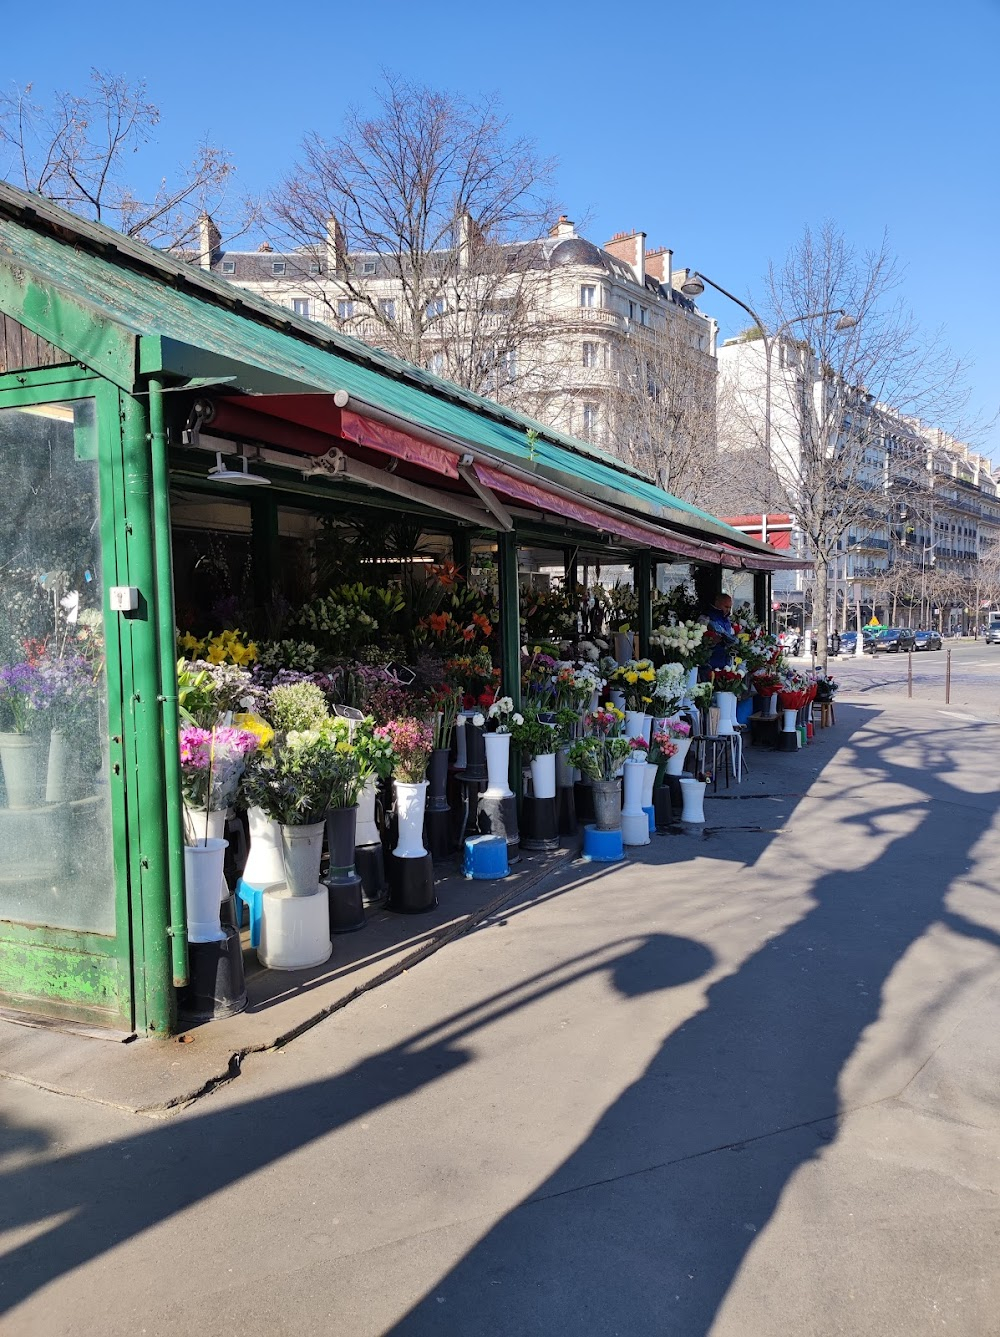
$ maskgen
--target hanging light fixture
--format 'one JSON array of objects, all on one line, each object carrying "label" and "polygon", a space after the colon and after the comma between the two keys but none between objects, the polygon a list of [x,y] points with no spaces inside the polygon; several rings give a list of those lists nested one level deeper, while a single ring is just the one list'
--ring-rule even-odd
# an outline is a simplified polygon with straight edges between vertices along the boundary
[{"label": "hanging light fixture", "polygon": [[240,464],[243,468],[232,468],[225,462],[221,452],[216,452],[216,464],[209,468],[207,476],[210,480],[238,486],[250,485],[267,486],[271,485],[271,480],[261,475],[249,472],[249,461],[245,455],[238,454],[232,458],[234,463]]}]

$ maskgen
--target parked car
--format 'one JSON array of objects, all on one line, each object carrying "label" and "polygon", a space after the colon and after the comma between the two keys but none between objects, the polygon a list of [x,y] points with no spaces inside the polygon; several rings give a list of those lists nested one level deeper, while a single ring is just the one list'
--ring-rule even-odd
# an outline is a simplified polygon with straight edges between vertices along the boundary
[{"label": "parked car", "polygon": [[942,649],[942,639],[938,632],[932,630],[922,629],[915,631],[914,636],[915,644],[913,649],[929,651]]},{"label": "parked car", "polygon": [[989,624],[985,633],[985,640],[986,644],[996,644],[1000,643],[1000,621],[991,621]]},{"label": "parked car", "polygon": [[[852,656],[856,653],[857,632],[853,630],[848,630],[840,633],[839,646],[839,655]],[[865,653],[872,653],[872,641],[875,633],[867,628],[863,628],[863,647]]]},{"label": "parked car", "polygon": [[909,652],[915,648],[915,636],[912,630],[905,628],[886,628],[878,631],[872,639],[872,654]]}]

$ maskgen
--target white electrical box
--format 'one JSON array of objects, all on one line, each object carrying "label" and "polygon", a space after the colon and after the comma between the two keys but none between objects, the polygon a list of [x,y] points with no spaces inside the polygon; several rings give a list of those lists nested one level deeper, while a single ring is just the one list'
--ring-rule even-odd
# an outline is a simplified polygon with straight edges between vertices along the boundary
[{"label": "white electrical box", "polygon": [[137,587],[125,586],[114,586],[109,589],[110,607],[112,611],[125,612],[137,611],[139,605],[139,591]]}]

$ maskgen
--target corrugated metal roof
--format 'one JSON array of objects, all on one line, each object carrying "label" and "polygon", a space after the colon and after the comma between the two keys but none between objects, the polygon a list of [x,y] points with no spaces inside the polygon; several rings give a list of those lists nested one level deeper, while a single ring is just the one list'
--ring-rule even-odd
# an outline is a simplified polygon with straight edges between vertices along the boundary
[{"label": "corrugated metal roof", "polygon": [[[102,226],[82,220],[45,200],[0,183],[0,258],[87,308],[98,321],[124,329],[140,339],[141,351],[135,374],[232,375],[234,387],[250,393],[348,391],[353,398],[516,463],[543,483],[546,478],[605,503],[752,551],[769,552],[765,546],[661,489],[607,454],[339,333],[297,317],[194,266],[164,255]],[[85,349],[66,348],[85,362]]]}]

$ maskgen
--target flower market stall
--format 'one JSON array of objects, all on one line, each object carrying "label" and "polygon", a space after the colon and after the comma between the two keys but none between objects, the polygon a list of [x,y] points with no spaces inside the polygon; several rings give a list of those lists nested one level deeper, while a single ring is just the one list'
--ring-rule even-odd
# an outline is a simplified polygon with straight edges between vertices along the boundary
[{"label": "flower market stall", "polygon": [[[5,462],[2,539],[5,597],[0,625],[0,827],[8,857],[0,877],[0,1007],[124,1033],[169,1034],[183,1005],[198,1013],[202,978],[225,963],[233,1010],[239,1008],[242,955],[253,950],[273,970],[323,961],[378,906],[420,914],[438,897],[440,867],[457,860],[465,835],[487,836],[506,864],[588,825],[616,824],[610,793],[624,789],[626,835],[637,840],[655,817],[654,791],[698,728],[704,633],[697,610],[724,581],[745,580],[764,637],[770,572],[789,560],[660,489],[606,454],[213,279],[196,265],[161,254],[7,186],[0,186],[0,446]],[[757,627],[740,634],[722,696],[774,684],[783,667],[759,655]]]}]

